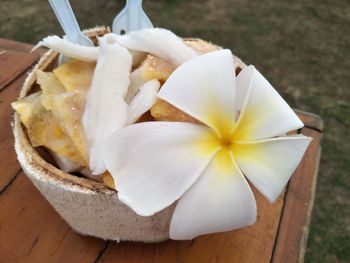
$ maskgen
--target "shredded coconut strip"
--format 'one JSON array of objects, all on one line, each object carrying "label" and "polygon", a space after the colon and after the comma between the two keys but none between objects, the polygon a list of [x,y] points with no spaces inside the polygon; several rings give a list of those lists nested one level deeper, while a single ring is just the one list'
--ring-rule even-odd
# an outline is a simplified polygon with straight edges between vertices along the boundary
[{"label": "shredded coconut strip", "polygon": [[[133,31],[125,35],[119,35],[111,33],[105,35],[117,42],[128,49],[132,53],[136,63],[140,54],[138,51],[149,53],[166,60],[176,66],[181,64],[197,55],[195,51],[185,45],[181,39],[169,30],[158,28],[153,28],[151,29],[144,29],[136,31]],[[87,61],[96,61],[98,57],[99,47],[90,47],[74,44],[65,39],[63,39],[57,36],[48,36],[38,43],[33,49],[34,50],[41,46],[45,46],[65,55],[66,56],[80,60]]]}]

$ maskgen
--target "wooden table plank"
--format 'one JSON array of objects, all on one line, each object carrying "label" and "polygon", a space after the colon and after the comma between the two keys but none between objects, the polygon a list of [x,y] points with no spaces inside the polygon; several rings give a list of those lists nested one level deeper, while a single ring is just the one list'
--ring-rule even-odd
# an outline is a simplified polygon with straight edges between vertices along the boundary
[{"label": "wooden table plank", "polygon": [[29,54],[29,53],[33,54],[38,58],[41,56],[46,49],[42,48],[40,48],[32,52],[31,52],[33,48],[33,45],[25,43],[15,41],[6,39],[0,38],[0,47],[1,49],[17,51]]},{"label": "wooden table plank", "polygon": [[253,188],[254,193],[256,197],[259,212],[258,216],[257,223],[252,226],[244,228],[239,230],[202,236],[192,241],[167,241],[162,243],[150,244],[137,244],[130,242],[123,243],[110,242],[106,251],[98,262],[139,262],[140,258],[147,262],[230,262],[254,262],[259,254],[260,262],[269,262],[271,257],[283,205],[284,195],[282,194],[278,200],[272,205],[259,193]]},{"label": "wooden table plank", "polygon": [[298,116],[303,122],[305,126],[305,127],[309,128],[314,129],[321,132],[323,131],[323,122],[320,116],[310,113],[301,111],[299,110],[295,110],[295,111],[298,115]]},{"label": "wooden table plank", "polygon": [[11,126],[13,111],[10,105],[11,102],[16,100],[22,85],[26,77],[26,74],[22,74],[22,76],[18,78],[13,82],[7,88],[0,91],[0,156],[0,160],[2,160],[0,163],[0,181],[0,191],[6,187],[6,186],[19,171],[20,167],[17,161],[16,155],[14,149],[14,140]]},{"label": "wooden table plank", "polygon": [[46,49],[40,48],[35,51],[31,53],[30,52],[34,46],[28,44],[16,42],[10,40],[0,39],[0,90],[2,89],[23,73],[37,61]]},{"label": "wooden table plank", "polygon": [[46,49],[41,48],[30,54],[29,53],[32,49],[33,46],[28,44],[16,42],[10,40],[0,39],[0,53],[7,51],[0,56],[0,135],[0,159],[5,161],[0,162],[0,171],[7,171],[0,173],[0,192],[5,188],[18,173],[20,168],[16,158],[13,145],[14,143],[11,126],[13,112],[11,108],[10,103],[15,100],[19,96],[19,92],[27,75],[26,72],[40,57]]},{"label": "wooden table plank", "polygon": [[181,242],[169,240],[165,242],[150,244],[127,242],[115,243],[117,242],[109,242],[107,250],[103,254],[100,259],[95,262],[112,263],[116,262],[121,263],[125,262],[132,263],[156,263],[158,262],[175,263],[179,262],[177,257],[178,253],[178,246]]},{"label": "wooden table plank", "polygon": [[56,262],[60,263],[79,262],[94,262],[105,245],[105,241],[90,237],[86,237],[76,233],[68,226],[58,214],[43,197],[33,185],[22,171],[11,185],[4,191],[0,195],[0,262]]},{"label": "wooden table plank", "polygon": [[4,50],[0,52],[0,90],[8,84],[14,79],[28,69],[28,65],[33,65],[37,61],[37,57],[33,55],[26,53],[15,51]]},{"label": "wooden table plank", "polygon": [[285,263],[303,262],[309,227],[314,200],[319,162],[320,158],[320,144],[321,134],[316,130],[308,128],[302,128],[302,134],[312,137],[313,139],[305,154],[301,163],[289,183],[281,221],[276,243],[272,262],[287,262]]}]

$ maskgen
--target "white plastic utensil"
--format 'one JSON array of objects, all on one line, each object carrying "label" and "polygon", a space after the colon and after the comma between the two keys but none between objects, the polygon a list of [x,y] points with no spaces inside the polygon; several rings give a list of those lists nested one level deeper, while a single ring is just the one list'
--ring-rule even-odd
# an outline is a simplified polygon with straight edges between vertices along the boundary
[{"label": "white plastic utensil", "polygon": [[[48,0],[58,20],[66,35],[65,37],[71,42],[77,44],[88,46],[93,46],[93,42],[81,32],[80,28],[69,2],[69,0]],[[59,57],[59,64],[68,60],[68,58],[61,55]]]},{"label": "white plastic utensil", "polygon": [[142,8],[142,0],[127,0],[126,5],[122,11],[117,15],[113,21],[112,29],[113,33],[120,34],[126,33],[128,32],[145,28],[153,28],[153,24],[147,16]]}]

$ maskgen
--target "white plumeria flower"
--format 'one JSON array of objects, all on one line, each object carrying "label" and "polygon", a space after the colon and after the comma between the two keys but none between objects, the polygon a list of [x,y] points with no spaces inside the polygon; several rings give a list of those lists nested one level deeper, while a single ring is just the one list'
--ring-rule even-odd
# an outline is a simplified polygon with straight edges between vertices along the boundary
[{"label": "white plumeria flower", "polygon": [[146,122],[128,126],[112,134],[103,145],[102,150],[103,158],[108,169],[116,182],[119,199],[140,215],[149,216],[165,208],[179,199],[170,224],[170,239],[191,239],[199,235],[236,229],[254,223],[256,219],[256,204],[254,196],[245,177],[267,198],[272,202],[278,197],[301,159],[311,139],[301,135],[276,137],[302,127],[302,123],[293,111],[261,74],[252,66],[243,69],[236,78],[234,74],[233,56],[229,50],[221,50],[196,57],[181,65],[167,80],[157,96],[200,121],[203,125],[178,122]]}]

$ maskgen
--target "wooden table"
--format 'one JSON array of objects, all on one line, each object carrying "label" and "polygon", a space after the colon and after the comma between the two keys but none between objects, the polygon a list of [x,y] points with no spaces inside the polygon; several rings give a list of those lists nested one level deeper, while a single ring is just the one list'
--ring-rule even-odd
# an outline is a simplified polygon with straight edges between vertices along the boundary
[{"label": "wooden table", "polygon": [[255,225],[231,232],[203,236],[191,241],[169,241],[156,244],[146,244],[127,242],[117,243],[79,235],[73,231],[69,227],[36,189],[25,175],[17,162],[13,146],[14,142],[10,125],[12,114],[10,103],[16,99],[27,72],[38,59],[43,50],[28,54],[33,46],[12,41],[0,39],[0,176],[0,262],[129,262],[250,262],[302,262],[306,245],[311,214],[314,198],[320,154],[320,141],[322,130],[322,120],[315,115],[298,112],[306,127],[297,132],[313,137],[313,141],[287,187],[285,191],[273,205],[269,204],[263,197],[257,195],[258,203],[258,219]]}]

